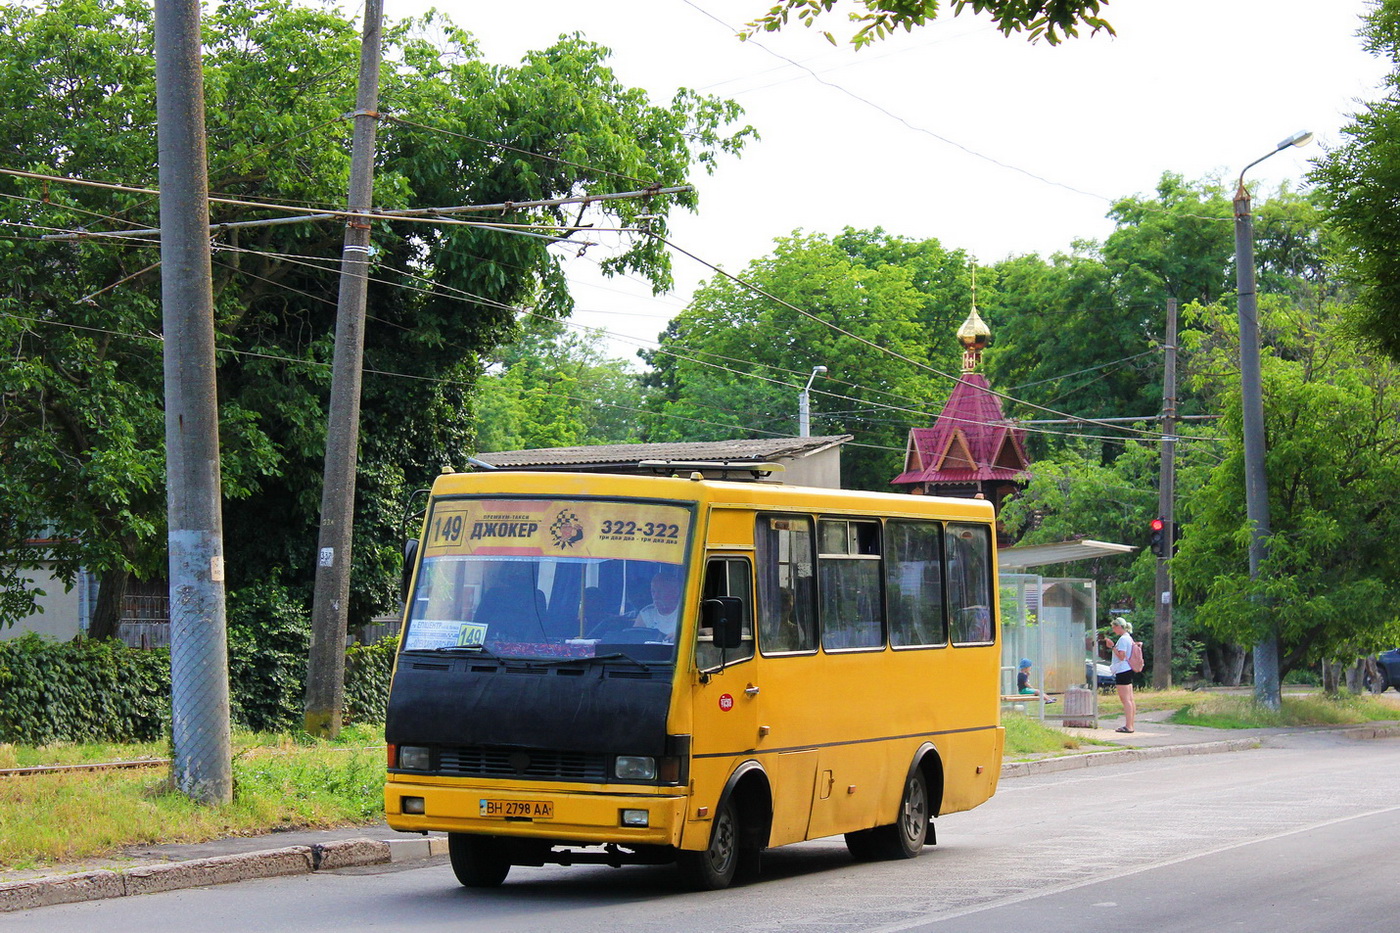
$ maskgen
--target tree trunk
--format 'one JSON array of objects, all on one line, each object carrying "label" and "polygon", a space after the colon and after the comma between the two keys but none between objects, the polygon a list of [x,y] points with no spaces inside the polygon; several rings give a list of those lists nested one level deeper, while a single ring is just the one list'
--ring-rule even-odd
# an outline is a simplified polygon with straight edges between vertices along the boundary
[{"label": "tree trunk", "polygon": [[1223,685],[1234,687],[1240,686],[1242,679],[1247,654],[1246,649],[1241,646],[1232,644],[1221,645],[1220,652],[1221,656],[1218,674]]},{"label": "tree trunk", "polygon": [[119,570],[104,571],[100,580],[98,594],[92,619],[89,626],[88,636],[95,639],[113,639],[118,637],[125,599],[130,581],[130,573]]},{"label": "tree trunk", "polygon": [[1381,692],[1382,683],[1379,673],[1378,663],[1376,658],[1368,656],[1362,659],[1362,663],[1364,671],[1364,681],[1368,686],[1371,693],[1378,694]]},{"label": "tree trunk", "polygon": [[1348,692],[1354,695],[1362,694],[1366,671],[1365,659],[1359,659],[1346,670],[1346,685]]},{"label": "tree trunk", "polygon": [[1344,670],[1341,665],[1331,661],[1323,661],[1322,668],[1323,691],[1325,695],[1336,697],[1340,692],[1341,682],[1344,674]]}]

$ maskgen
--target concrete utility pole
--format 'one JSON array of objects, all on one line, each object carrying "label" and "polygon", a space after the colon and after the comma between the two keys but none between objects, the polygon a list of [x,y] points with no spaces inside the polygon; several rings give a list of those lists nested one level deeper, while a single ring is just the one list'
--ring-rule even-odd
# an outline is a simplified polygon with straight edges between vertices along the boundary
[{"label": "concrete utility pole", "polygon": [[1176,384],[1177,344],[1177,300],[1173,298],[1167,302],[1167,324],[1165,348],[1163,427],[1159,483],[1159,515],[1163,520],[1163,555],[1158,556],[1156,570],[1156,588],[1158,595],[1153,643],[1154,652],[1153,685],[1154,689],[1168,689],[1172,682],[1172,636],[1173,614],[1170,562],[1175,544],[1174,501],[1175,477],[1174,473],[1175,429],[1177,410]]},{"label": "concrete utility pole", "polygon": [[[1239,327],[1244,460],[1247,519],[1250,524],[1249,569],[1251,582],[1257,580],[1260,568],[1267,558],[1270,529],[1260,354],[1260,337],[1257,312],[1257,293],[1250,195],[1244,185],[1244,176],[1249,169],[1286,148],[1306,145],[1314,136],[1309,132],[1299,132],[1278,143],[1275,150],[1247,165],[1240,174],[1234,201],[1237,284],[1237,308]],[[1268,709],[1277,710],[1281,704],[1281,688],[1279,674],[1279,640],[1277,628],[1270,619],[1254,648],[1255,699]]]},{"label": "concrete utility pole", "polygon": [[202,804],[226,804],[232,800],[232,784],[217,403],[209,236],[199,0],[155,0],[155,23],[165,394],[174,776],[178,790]]},{"label": "concrete utility pole", "polygon": [[315,580],[304,727],[309,734],[334,737],[341,731],[344,688],[345,645],[350,577],[370,230],[365,214],[371,209],[376,136],[381,37],[382,0],[367,0],[365,7],[348,198],[349,213],[344,239],[325,459],[321,522]]}]

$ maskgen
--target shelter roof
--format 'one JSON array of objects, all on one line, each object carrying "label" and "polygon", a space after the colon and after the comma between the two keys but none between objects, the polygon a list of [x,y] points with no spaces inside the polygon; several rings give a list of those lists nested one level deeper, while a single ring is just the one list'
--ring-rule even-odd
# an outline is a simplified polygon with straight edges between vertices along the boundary
[{"label": "shelter roof", "polygon": [[1077,560],[1131,553],[1139,549],[1135,546],[1084,539],[1047,544],[1002,548],[997,553],[998,568],[1003,572],[1013,572],[1033,567],[1064,563]]}]

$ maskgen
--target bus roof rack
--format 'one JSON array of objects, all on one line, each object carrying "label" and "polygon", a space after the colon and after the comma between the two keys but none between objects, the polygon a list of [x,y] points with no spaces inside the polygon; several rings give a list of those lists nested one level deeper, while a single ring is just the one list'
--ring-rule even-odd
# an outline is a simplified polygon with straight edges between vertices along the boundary
[{"label": "bus roof rack", "polygon": [[[774,472],[783,472],[787,469],[783,464],[769,461],[743,460],[709,461],[699,461],[661,460],[638,460],[638,468],[652,471],[659,474],[668,474],[694,472],[707,473],[719,473],[721,479],[739,479],[750,478],[754,480],[764,479]],[[729,474],[740,474],[733,477]]]}]

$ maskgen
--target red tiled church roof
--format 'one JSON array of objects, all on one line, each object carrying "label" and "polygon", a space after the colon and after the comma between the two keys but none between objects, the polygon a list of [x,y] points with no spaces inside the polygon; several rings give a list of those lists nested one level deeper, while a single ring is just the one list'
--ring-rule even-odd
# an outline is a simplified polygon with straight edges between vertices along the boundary
[{"label": "red tiled church roof", "polygon": [[992,392],[986,378],[977,372],[964,372],[932,428],[911,428],[906,455],[904,472],[892,480],[892,484],[936,483],[947,484],[996,480],[1019,481],[1028,478],[1029,460],[1024,448],[1024,432],[1004,417],[999,400]]}]

